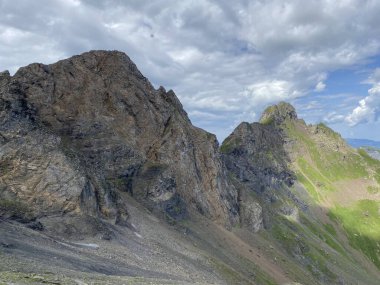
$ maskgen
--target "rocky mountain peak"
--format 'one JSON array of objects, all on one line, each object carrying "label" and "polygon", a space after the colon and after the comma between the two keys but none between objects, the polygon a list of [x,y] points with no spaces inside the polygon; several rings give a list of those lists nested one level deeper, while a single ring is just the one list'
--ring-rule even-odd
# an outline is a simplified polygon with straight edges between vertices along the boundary
[{"label": "rocky mountain peak", "polygon": [[273,105],[266,108],[262,115],[260,119],[260,123],[265,124],[272,124],[270,123],[280,124],[286,121],[287,120],[296,120],[297,118],[297,114],[295,108],[290,104],[286,102],[281,102],[276,105]]},{"label": "rocky mountain peak", "polygon": [[[266,108],[259,123],[242,122],[225,140],[219,148],[215,135],[193,126],[175,93],[162,87],[155,89],[126,54],[116,51],[91,51],[48,65],[35,63],[19,69],[13,77],[7,71],[0,73],[0,281],[6,277],[13,284],[19,280],[59,284],[58,275],[64,278],[63,283],[79,283],[83,275],[89,283],[128,283],[141,277],[141,283],[154,281],[160,284],[284,284],[328,284],[379,284],[378,238],[373,238],[373,230],[380,227],[378,216],[378,195],[380,187],[380,164],[362,150],[349,148],[340,136],[324,124],[308,125],[297,117],[294,107],[285,102]],[[91,273],[98,281],[94,282],[90,281]],[[20,268],[28,274],[18,275]],[[221,225],[234,229],[227,232]]]},{"label": "rocky mountain peak", "polygon": [[10,77],[10,75],[9,71],[5,70],[7,71],[0,72],[0,82],[4,80],[5,79]]},{"label": "rocky mountain peak", "polygon": [[[180,102],[172,90],[167,91],[162,87],[156,90],[150,82],[145,78],[126,54],[116,51],[91,51],[48,65],[36,63],[20,68],[12,78],[7,72],[0,74],[0,137],[7,161],[22,161],[17,165],[5,166],[0,174],[6,195],[14,200],[22,202],[25,196],[42,200],[31,209],[39,216],[60,213],[77,213],[111,219],[120,224],[126,224],[129,215],[124,203],[127,193],[157,215],[162,215],[172,220],[182,219],[196,211],[227,226],[237,221],[237,190],[229,184],[219,156],[214,136],[192,125]],[[71,179],[70,187],[65,188],[63,179]],[[30,168],[29,177],[21,174],[26,168]],[[54,170],[54,175],[48,176],[43,170],[50,171]],[[36,180],[43,180],[47,183],[37,185]],[[34,150],[38,146],[40,152]]]}]

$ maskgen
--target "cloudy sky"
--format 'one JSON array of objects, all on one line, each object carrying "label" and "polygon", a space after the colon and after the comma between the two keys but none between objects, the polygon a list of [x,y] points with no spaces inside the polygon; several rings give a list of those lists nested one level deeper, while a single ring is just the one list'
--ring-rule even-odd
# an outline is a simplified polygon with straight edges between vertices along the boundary
[{"label": "cloudy sky", "polygon": [[117,0],[0,0],[0,70],[9,70],[12,74],[20,67],[33,62],[52,63],[58,60],[93,49],[121,50],[127,53],[143,73],[157,88],[161,85],[176,92],[194,124],[216,134],[221,141],[242,121],[255,122],[266,106],[281,101],[287,101],[295,105],[300,116],[310,123],[323,121],[346,137],[363,138],[380,140],[380,0],[291,0],[251,0],[158,0],[154,1],[132,0],[127,1]]}]

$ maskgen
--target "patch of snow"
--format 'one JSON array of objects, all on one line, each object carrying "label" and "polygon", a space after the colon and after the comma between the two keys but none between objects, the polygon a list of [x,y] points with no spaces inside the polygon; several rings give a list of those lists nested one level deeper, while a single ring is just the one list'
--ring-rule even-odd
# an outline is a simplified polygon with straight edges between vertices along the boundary
[{"label": "patch of snow", "polygon": [[99,245],[91,243],[75,243],[73,244],[89,248],[95,249],[99,249]]}]

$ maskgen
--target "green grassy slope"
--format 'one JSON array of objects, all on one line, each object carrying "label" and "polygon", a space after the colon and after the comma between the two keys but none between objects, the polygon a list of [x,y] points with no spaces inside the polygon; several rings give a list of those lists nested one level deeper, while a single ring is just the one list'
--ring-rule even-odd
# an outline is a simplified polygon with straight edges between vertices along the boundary
[{"label": "green grassy slope", "polygon": [[[322,123],[315,126],[307,126],[299,121],[288,122],[283,125],[285,133],[294,143],[292,149],[294,159],[293,166],[297,174],[298,181],[303,184],[312,198],[315,205],[326,209],[331,220],[342,230],[349,240],[349,245],[363,253],[380,269],[380,209],[377,195],[380,184],[380,161],[373,159],[362,149],[356,150],[348,147],[339,135]],[[339,252],[344,253],[336,234],[333,236],[332,227],[328,233],[320,225],[314,230],[315,234],[322,235],[325,242]],[[354,182],[363,188],[367,188],[368,193],[373,194],[373,200],[363,200],[363,194],[356,188],[351,186]],[[346,195],[351,197],[345,205],[340,205],[340,197],[347,200]],[[340,193],[333,196],[333,192]]]},{"label": "green grassy slope", "polygon": [[[379,180],[380,162],[370,157],[366,152],[349,147],[340,135],[323,124],[313,125],[306,125],[303,120],[298,119],[293,107],[286,104],[269,107],[265,112],[259,124],[242,123],[223,143],[220,149],[229,163],[230,177],[241,194],[248,191],[252,199],[259,202],[263,208],[265,229],[259,232],[253,240],[261,246],[270,249],[264,253],[283,268],[291,279],[303,284],[377,284],[380,277],[378,247],[380,240],[375,228],[380,229],[379,224],[378,203],[376,199],[380,200],[380,185]],[[284,180],[281,184],[281,179],[289,177],[288,172],[293,172],[295,179],[294,185]],[[361,224],[358,229],[354,222]],[[284,168],[284,161],[287,165],[288,169]],[[260,185],[260,178],[265,182]]]}]

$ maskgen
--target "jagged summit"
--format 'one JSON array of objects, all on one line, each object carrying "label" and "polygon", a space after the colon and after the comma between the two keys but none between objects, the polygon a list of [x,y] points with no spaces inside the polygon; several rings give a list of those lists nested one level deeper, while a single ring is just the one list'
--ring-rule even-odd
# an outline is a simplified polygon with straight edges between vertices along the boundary
[{"label": "jagged summit", "polygon": [[10,75],[9,71],[7,70],[0,72],[0,80],[1,82],[2,78],[9,77]]},{"label": "jagged summit", "polygon": [[[20,164],[0,173],[5,189],[0,195],[7,193],[16,200],[23,201],[23,197],[43,197],[39,203],[31,204],[37,217],[44,212],[46,216],[59,212],[75,212],[114,220],[119,224],[126,223],[128,214],[122,198],[122,193],[128,193],[158,215],[163,214],[172,219],[184,219],[191,211],[197,211],[224,224],[234,223],[236,219],[236,190],[229,186],[219,160],[214,136],[193,126],[173,91],[167,91],[163,88],[155,89],[125,53],[116,51],[91,51],[48,65],[36,63],[21,68],[11,77],[5,71],[0,78],[0,107],[1,137],[9,147],[6,153],[11,161],[21,160]],[[37,154],[39,161],[54,168],[58,180],[45,174],[42,169],[31,166],[30,176],[16,175],[31,164],[36,164]],[[70,169],[73,185],[68,188],[61,187],[66,169]],[[46,186],[37,183],[37,189],[27,186],[36,184],[35,179],[47,178]],[[22,127],[24,140],[18,140],[17,133]],[[41,153],[33,150],[34,144],[39,146]],[[36,128],[43,133],[32,133]],[[204,152],[209,154],[205,159]]]},{"label": "jagged summit", "polygon": [[[61,283],[57,276],[69,276],[62,284],[80,283],[84,277],[87,283],[104,283],[121,284],[133,282],[165,284],[280,284],[357,284],[378,285],[380,264],[378,233],[373,234],[373,229],[380,229],[378,205],[380,184],[380,164],[365,153],[346,147],[340,136],[324,125],[307,125],[298,117],[292,105],[283,102],[267,108],[259,123],[241,123],[219,148],[215,136],[192,125],[176,95],[162,87],[155,89],[126,54],[116,51],[91,51],[48,65],[36,63],[20,68],[12,77],[7,71],[0,74],[0,281],[6,275],[6,283],[31,280]],[[347,208],[334,208],[337,202]],[[13,275],[23,271],[29,275]],[[364,198],[377,201],[357,201]],[[352,246],[363,252],[353,252]]]},{"label": "jagged summit", "polygon": [[263,124],[269,124],[273,122],[276,124],[280,124],[284,122],[286,120],[296,120],[297,118],[297,114],[295,108],[290,104],[286,102],[281,102],[276,105],[273,105],[266,108],[261,117],[259,122]]}]

